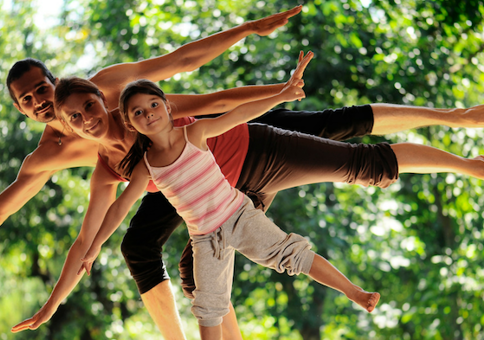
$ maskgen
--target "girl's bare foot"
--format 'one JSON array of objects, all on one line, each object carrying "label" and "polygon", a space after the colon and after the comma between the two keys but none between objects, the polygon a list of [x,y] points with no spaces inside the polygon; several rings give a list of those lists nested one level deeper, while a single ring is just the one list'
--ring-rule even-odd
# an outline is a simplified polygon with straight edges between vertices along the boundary
[{"label": "girl's bare foot", "polygon": [[380,298],[380,294],[376,292],[367,292],[365,291],[361,288],[357,286],[354,286],[355,290],[354,291],[350,296],[348,293],[347,297],[352,301],[356,303],[362,307],[366,310],[371,313],[375,308],[378,303]]}]

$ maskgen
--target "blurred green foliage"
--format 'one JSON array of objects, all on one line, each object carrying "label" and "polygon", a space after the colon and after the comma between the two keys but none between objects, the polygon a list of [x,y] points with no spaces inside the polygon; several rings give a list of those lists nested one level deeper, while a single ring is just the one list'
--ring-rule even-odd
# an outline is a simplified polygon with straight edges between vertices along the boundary
[{"label": "blurred green foliage", "polygon": [[[282,229],[308,235],[318,252],[325,256],[359,286],[382,293],[380,305],[372,315],[361,311],[339,293],[318,285],[304,277],[289,277],[255,265],[238,255],[232,298],[246,339],[484,339],[484,300],[482,181],[456,174],[402,175],[399,181],[387,190],[328,183],[295,188],[279,194],[268,214]],[[307,100],[286,106],[312,110],[375,102],[386,102],[434,107],[468,107],[481,103],[484,76],[483,1],[315,0],[304,2],[303,13],[291,19],[287,26],[268,37],[250,36],[213,61],[191,73],[177,75],[161,85],[167,93],[203,93],[236,86],[284,81],[294,68],[299,50],[312,50],[316,55],[305,74]],[[0,79],[0,190],[14,180],[24,156],[34,149],[44,126],[24,119],[13,107],[4,83],[9,68],[16,60],[29,56],[44,60],[56,75],[89,76],[109,64],[134,61],[170,52],[183,44],[233,26],[299,5],[299,1],[264,1],[80,0],[66,0],[55,5],[28,0],[0,2]],[[50,321],[34,332],[9,333],[10,327],[36,312],[46,300],[60,272],[67,250],[77,235],[88,201],[88,185],[91,169],[71,169],[56,174],[43,190],[0,228],[0,339],[154,339],[160,337],[142,304],[119,250],[125,224],[111,239],[96,264],[92,277],[85,279]],[[411,141],[434,146],[467,157],[474,157],[484,152],[481,142],[484,136],[482,129],[453,129],[435,126],[381,137],[364,137],[362,142]],[[181,227],[166,245],[164,254],[179,298],[179,306],[189,339],[198,338],[196,322],[189,312],[189,301],[180,294],[176,264],[188,236]],[[41,11],[50,24],[41,26],[40,6],[52,6]]]}]

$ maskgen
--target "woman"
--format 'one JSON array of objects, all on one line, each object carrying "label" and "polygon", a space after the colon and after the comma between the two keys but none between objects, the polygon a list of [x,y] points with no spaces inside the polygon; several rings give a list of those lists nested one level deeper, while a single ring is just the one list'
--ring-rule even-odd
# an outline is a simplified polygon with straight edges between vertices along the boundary
[{"label": "woman", "polygon": [[[244,124],[209,142],[209,146],[222,170],[230,183],[255,200],[257,208],[267,209],[277,191],[302,184],[326,181],[354,183],[386,187],[396,181],[400,172],[418,172],[422,173],[455,171],[482,178],[484,177],[484,163],[481,158],[468,160],[430,147],[408,143],[395,144],[357,145],[342,143],[256,124]],[[91,200],[81,231],[69,253],[60,279],[47,303],[41,310],[40,323],[47,321],[60,303],[81,279],[72,268],[81,266],[80,260],[93,240],[85,235],[95,235],[91,229],[98,229],[108,208],[115,199],[117,185],[121,179],[112,175],[118,164],[134,143],[134,136],[123,127],[118,110],[108,111],[102,95],[94,85],[76,78],[62,80],[56,89],[56,111],[65,121],[67,126],[82,137],[100,142],[99,161],[91,179]],[[142,293],[157,285],[165,285],[168,279],[160,254],[162,245],[177,226],[181,223],[181,219],[159,193],[145,195],[138,212],[157,206],[150,214],[138,213],[133,219],[122,246],[123,253]],[[367,122],[355,124],[351,118],[335,134],[344,137],[368,133],[372,130],[371,107],[365,106],[345,110],[344,114]],[[316,123],[322,119],[320,112],[303,117],[288,116],[285,122],[306,119],[306,131],[318,136],[326,127]],[[233,312],[224,318],[224,324],[233,326],[237,334],[231,333],[230,339],[240,338]],[[290,82],[300,79],[309,59],[305,58],[300,63]],[[142,297],[146,304],[157,305],[159,300]],[[173,313],[159,317],[176,318]],[[148,277],[136,277],[144,272]],[[168,310],[175,310],[171,304]]]}]

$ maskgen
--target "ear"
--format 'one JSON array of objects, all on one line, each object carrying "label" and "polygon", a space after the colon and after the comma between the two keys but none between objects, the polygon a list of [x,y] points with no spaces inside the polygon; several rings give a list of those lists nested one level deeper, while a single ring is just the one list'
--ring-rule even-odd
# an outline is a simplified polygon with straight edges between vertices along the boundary
[{"label": "ear", "polygon": [[130,122],[124,122],[125,126],[129,131],[133,132],[137,131],[132,125]]},{"label": "ear", "polygon": [[56,77],[53,85],[56,86],[57,86],[58,82],[59,82],[59,78]]},{"label": "ear", "polygon": [[108,108],[107,101],[105,96],[103,92],[100,90],[99,90],[101,97],[102,100],[107,110]]},{"label": "ear", "polygon": [[21,109],[20,105],[16,103],[13,103],[17,110],[21,113],[26,116],[25,112]]},{"label": "ear", "polygon": [[168,113],[171,113],[172,110],[171,105],[168,99],[167,99],[165,103],[166,108]]}]

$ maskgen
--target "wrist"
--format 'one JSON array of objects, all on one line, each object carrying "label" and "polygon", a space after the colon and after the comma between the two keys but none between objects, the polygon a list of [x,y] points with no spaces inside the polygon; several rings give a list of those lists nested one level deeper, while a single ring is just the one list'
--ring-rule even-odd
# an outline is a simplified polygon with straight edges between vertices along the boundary
[{"label": "wrist", "polygon": [[62,301],[57,301],[51,296],[47,301],[42,308],[46,311],[47,311],[51,314],[54,314],[57,310],[59,306]]},{"label": "wrist", "polygon": [[256,27],[254,21],[247,21],[240,25],[239,27],[241,27],[246,34],[246,36],[257,33]]}]

